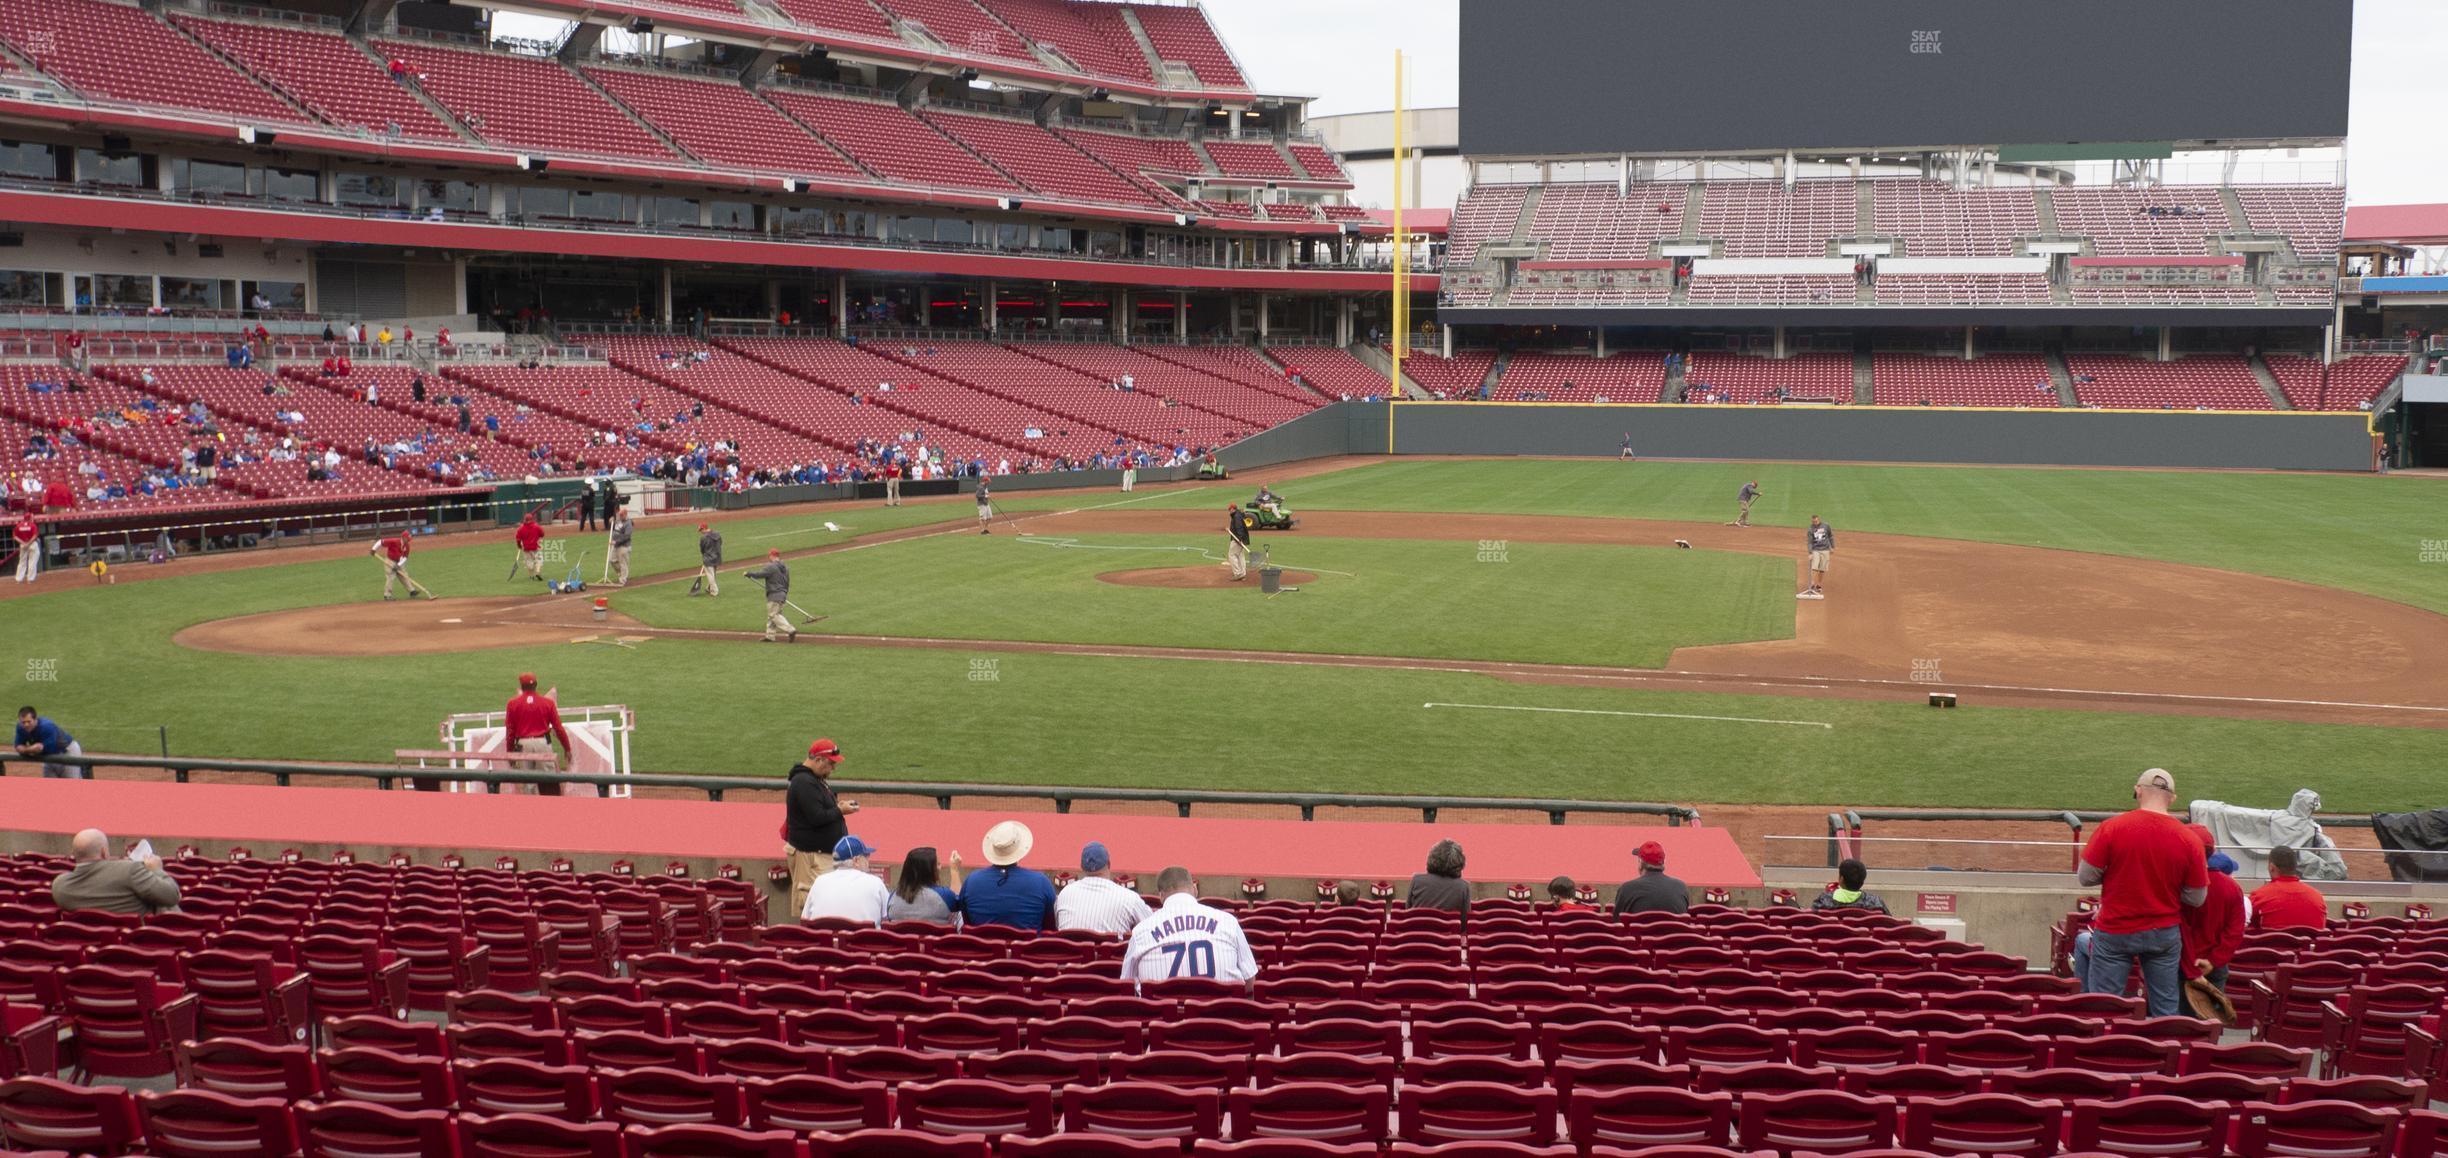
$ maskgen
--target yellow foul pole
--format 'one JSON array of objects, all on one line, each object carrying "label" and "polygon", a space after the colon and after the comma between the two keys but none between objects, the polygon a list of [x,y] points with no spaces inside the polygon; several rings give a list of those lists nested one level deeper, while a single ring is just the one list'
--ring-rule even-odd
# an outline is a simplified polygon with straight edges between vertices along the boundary
[{"label": "yellow foul pole", "polygon": [[1404,54],[1397,49],[1394,60],[1394,164],[1392,242],[1393,250],[1391,374],[1388,399],[1402,398],[1402,367],[1410,330],[1410,297],[1407,272],[1407,238],[1404,221],[1406,159],[1403,140],[1405,116]]}]

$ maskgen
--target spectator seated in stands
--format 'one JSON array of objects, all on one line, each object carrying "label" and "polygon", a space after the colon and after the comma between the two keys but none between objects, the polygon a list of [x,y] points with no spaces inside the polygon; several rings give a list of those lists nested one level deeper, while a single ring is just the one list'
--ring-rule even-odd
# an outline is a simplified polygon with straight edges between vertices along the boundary
[{"label": "spectator seated in stands", "polygon": [[2230,960],[2241,947],[2247,916],[2244,895],[2232,876],[2238,864],[2218,848],[2213,830],[2202,824],[2187,824],[2187,828],[2202,844],[2208,875],[2208,892],[2203,905],[2185,910],[2183,928],[2185,977],[2207,979],[2214,988],[2224,990]]},{"label": "spectator seated in stands", "polygon": [[1110,879],[1111,858],[1102,842],[1091,842],[1083,848],[1080,858],[1081,877],[1063,888],[1056,899],[1056,927],[1062,931],[1080,930],[1124,938],[1151,914],[1146,902],[1134,891]]},{"label": "spectator seated in stands", "polygon": [[916,921],[949,927],[954,925],[961,912],[961,904],[956,891],[961,879],[962,860],[956,851],[949,859],[951,888],[940,883],[937,849],[922,846],[910,849],[902,863],[898,879],[886,909],[886,922]]},{"label": "spectator seated in stands", "polygon": [[2251,925],[2254,929],[2323,931],[2329,918],[2327,903],[2321,892],[2299,879],[2300,855],[2294,847],[2280,846],[2272,849],[2269,855],[2270,881],[2250,894]]},{"label": "spectator seated in stands", "polygon": [[1559,875],[1548,883],[1547,890],[1554,912],[1596,912],[1595,906],[1575,900],[1575,882],[1568,876]]},{"label": "spectator seated in stands", "polygon": [[1236,915],[1201,903],[1196,894],[1196,881],[1185,867],[1173,866],[1162,871],[1157,884],[1163,903],[1131,933],[1119,977],[1136,985],[1182,977],[1193,977],[1246,986],[1255,980],[1260,969]]},{"label": "spectator seated in stands", "polygon": [[990,828],[983,839],[983,852],[991,868],[969,874],[962,884],[959,901],[966,921],[970,926],[1001,925],[1030,930],[1054,929],[1056,893],[1050,880],[1042,872],[1019,865],[1033,847],[1033,835],[1025,824],[1015,821],[1003,821]]},{"label": "spectator seated in stands", "polygon": [[1335,890],[1335,905],[1343,907],[1355,907],[1362,903],[1364,891],[1360,883],[1352,880],[1345,880],[1338,883]]},{"label": "spectator seated in stands", "polygon": [[1839,882],[1813,900],[1811,907],[1814,911],[1857,910],[1885,914],[1890,911],[1884,901],[1878,896],[1865,890],[1867,870],[1863,861],[1848,857],[1839,864]]},{"label": "spectator seated in stands", "polygon": [[1640,865],[1640,875],[1620,886],[1613,904],[1616,915],[1643,912],[1688,913],[1689,891],[1684,882],[1665,873],[1666,852],[1657,841],[1642,843],[1635,853]]},{"label": "spectator seated in stands", "polygon": [[181,898],[178,883],[163,871],[160,858],[151,855],[140,861],[111,857],[108,837],[98,829],[86,829],[73,836],[70,850],[75,866],[55,879],[51,886],[54,901],[62,911],[94,910],[129,915],[151,915],[176,908]]},{"label": "spectator seated in stands", "polygon": [[802,922],[822,918],[848,919],[880,927],[886,916],[893,893],[871,869],[872,848],[855,835],[845,835],[835,843],[831,868],[813,879],[799,915]]},{"label": "spectator seated in stands", "polygon": [[1409,884],[1406,903],[1409,908],[1442,910],[1467,915],[1471,900],[1471,886],[1462,876],[1466,862],[1463,849],[1456,841],[1440,840],[1429,852],[1424,872],[1414,875]]}]

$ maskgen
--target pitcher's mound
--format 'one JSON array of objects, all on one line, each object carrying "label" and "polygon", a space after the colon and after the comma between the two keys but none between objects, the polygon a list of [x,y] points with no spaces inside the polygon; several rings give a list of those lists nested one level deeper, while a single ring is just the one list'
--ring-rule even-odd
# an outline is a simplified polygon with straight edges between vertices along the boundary
[{"label": "pitcher's mound", "polygon": [[[1190,567],[1144,569],[1101,573],[1097,577],[1100,581],[1120,585],[1180,589],[1258,589],[1259,579],[1254,565],[1248,578],[1236,583],[1225,566],[1210,564]],[[1281,581],[1287,585],[1297,585],[1316,581],[1316,573],[1287,569],[1282,572]]]}]

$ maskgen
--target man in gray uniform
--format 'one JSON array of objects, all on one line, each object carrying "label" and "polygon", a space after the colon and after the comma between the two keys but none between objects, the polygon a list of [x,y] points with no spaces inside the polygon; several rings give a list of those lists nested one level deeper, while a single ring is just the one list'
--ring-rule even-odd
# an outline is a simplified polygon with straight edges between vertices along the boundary
[{"label": "man in gray uniform", "polygon": [[1810,577],[1809,584],[1805,591],[1798,594],[1797,599],[1824,600],[1823,584],[1834,545],[1832,528],[1822,522],[1819,515],[1813,515],[1806,536]]},{"label": "man in gray uniform", "polygon": [[629,575],[629,559],[633,529],[633,525],[625,509],[616,509],[609,524],[609,555],[607,566],[610,576],[609,583],[614,586],[625,586]]},{"label": "man in gray uniform", "polygon": [[1740,527],[1748,527],[1748,514],[1754,501],[1762,493],[1755,479],[1747,482],[1740,489],[1738,496],[1740,507],[1738,518],[1733,525]]},{"label": "man in gray uniform", "polygon": [[712,529],[709,524],[701,523],[699,528],[700,532],[699,547],[701,558],[701,568],[698,578],[692,582],[690,592],[693,596],[701,591],[708,596],[719,596],[718,569],[722,562],[723,539],[720,532]]},{"label": "man in gray uniform", "polygon": [[767,614],[762,640],[768,642],[777,641],[777,632],[782,633],[781,639],[786,642],[795,639],[797,631],[784,614],[789,597],[791,581],[790,573],[778,549],[769,549],[766,565],[744,572],[746,578],[763,581],[765,590]]}]

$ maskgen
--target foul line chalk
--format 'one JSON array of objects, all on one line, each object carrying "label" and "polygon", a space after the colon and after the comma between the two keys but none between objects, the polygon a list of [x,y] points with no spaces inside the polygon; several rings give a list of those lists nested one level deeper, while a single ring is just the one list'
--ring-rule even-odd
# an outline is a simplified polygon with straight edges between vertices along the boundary
[{"label": "foul line chalk", "polygon": [[1816,727],[1833,731],[1833,725],[1826,722],[1684,714],[1584,709],[1515,705],[1492,705],[1431,702],[1423,704],[1424,709],[1444,708],[1629,717]]}]

